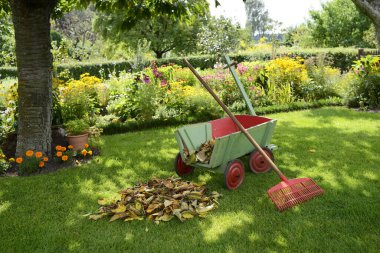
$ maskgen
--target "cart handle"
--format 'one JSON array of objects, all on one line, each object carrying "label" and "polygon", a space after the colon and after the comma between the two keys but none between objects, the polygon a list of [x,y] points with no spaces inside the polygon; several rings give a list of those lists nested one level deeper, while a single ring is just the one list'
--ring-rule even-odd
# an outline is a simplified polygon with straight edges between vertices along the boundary
[{"label": "cart handle", "polygon": [[229,69],[235,81],[235,82],[239,89],[248,108],[251,115],[256,116],[256,114],[253,108],[253,106],[245,90],[243,85],[238,77],[234,67],[236,64],[232,63],[229,57],[229,56],[226,55],[224,56],[227,63]]}]

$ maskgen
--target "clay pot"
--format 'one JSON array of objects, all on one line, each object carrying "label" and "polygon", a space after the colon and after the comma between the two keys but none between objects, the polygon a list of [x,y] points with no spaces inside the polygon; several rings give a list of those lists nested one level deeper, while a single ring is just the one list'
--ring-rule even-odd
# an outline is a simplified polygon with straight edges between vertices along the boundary
[{"label": "clay pot", "polygon": [[89,134],[87,133],[79,135],[72,135],[74,136],[68,135],[66,136],[67,142],[68,140],[69,145],[72,145],[74,150],[80,150],[84,148],[84,144],[88,144],[88,138]]}]

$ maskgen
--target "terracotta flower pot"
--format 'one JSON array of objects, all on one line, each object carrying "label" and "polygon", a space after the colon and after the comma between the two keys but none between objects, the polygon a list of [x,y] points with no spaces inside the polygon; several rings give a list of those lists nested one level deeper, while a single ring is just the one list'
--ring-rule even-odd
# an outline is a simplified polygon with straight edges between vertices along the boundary
[{"label": "terracotta flower pot", "polygon": [[67,135],[66,138],[70,146],[71,145],[72,145],[74,150],[80,150],[84,148],[84,144],[87,144],[88,142],[88,138],[89,134],[87,133],[79,135]]}]

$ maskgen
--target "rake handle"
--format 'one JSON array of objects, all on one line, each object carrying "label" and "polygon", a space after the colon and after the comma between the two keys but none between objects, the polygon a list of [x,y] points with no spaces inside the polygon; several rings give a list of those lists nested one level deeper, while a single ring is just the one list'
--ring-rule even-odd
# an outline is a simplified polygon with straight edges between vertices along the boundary
[{"label": "rake handle", "polygon": [[189,63],[187,59],[183,59],[186,64],[201,83],[213,97],[219,104],[243,133],[247,138],[260,153],[271,166],[283,181],[287,181],[287,178],[285,176],[274,163],[272,160],[265,152],[242,125],[227,107],[219,98],[211,88],[203,79],[190,63]]}]

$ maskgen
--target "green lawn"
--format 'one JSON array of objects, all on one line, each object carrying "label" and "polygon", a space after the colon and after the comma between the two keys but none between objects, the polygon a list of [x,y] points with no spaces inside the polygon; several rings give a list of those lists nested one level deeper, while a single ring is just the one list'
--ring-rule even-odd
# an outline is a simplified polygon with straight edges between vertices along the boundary
[{"label": "green lawn", "polygon": [[312,177],[326,191],[324,195],[282,213],[277,212],[267,196],[266,190],[280,181],[274,172],[258,175],[246,171],[246,178],[241,187],[233,192],[223,189],[223,176],[203,170],[196,170],[189,180],[206,182],[209,188],[225,195],[220,201],[221,206],[204,219],[196,218],[183,223],[175,220],[157,225],[149,221],[121,222],[108,223],[108,219],[92,222],[82,215],[98,209],[97,198],[117,196],[117,191],[154,176],[167,177],[175,175],[172,166],[174,157],[178,151],[174,136],[175,127],[165,128],[104,137],[104,147],[102,156],[81,167],[66,169],[51,174],[16,178],[0,178],[0,252],[194,252],[273,252],[277,251],[306,252],[379,252],[380,241],[380,114],[358,112],[342,108],[324,108],[320,109],[270,115],[279,121],[272,141],[280,147],[275,153],[277,163],[288,177]]}]

